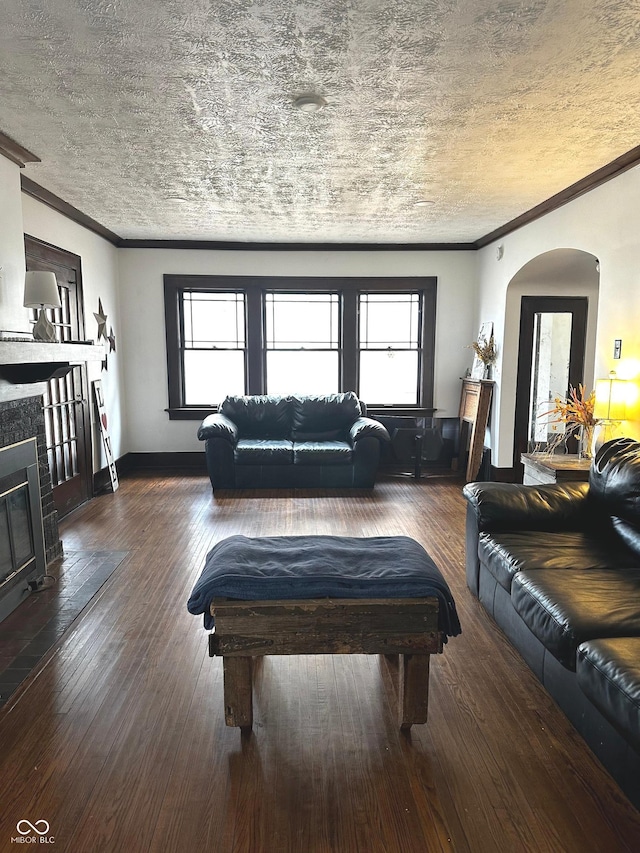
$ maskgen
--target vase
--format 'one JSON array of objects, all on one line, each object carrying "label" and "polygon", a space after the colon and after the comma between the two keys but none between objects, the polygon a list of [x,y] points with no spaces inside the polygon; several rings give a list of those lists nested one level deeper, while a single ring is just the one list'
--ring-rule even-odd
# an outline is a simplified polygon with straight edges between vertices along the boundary
[{"label": "vase", "polygon": [[583,425],[580,430],[578,456],[581,459],[587,459],[589,460],[593,458],[594,428],[594,425]]}]

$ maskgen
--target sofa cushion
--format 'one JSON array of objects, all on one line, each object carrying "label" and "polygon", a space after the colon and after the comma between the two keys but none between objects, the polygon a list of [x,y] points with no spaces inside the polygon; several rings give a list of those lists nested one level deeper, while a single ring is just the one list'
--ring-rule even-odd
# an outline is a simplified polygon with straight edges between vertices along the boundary
[{"label": "sofa cushion", "polygon": [[562,571],[546,568],[519,572],[513,577],[511,596],[514,608],[532,632],[553,655],[566,667],[575,669],[577,647],[583,642],[593,639],[640,636],[640,568],[616,568],[566,569]]},{"label": "sofa cushion", "polygon": [[607,520],[615,516],[633,525],[640,526],[640,443],[629,438],[620,438],[609,442],[601,447],[592,463],[589,476],[589,498],[594,516],[599,516]]},{"label": "sofa cushion", "polygon": [[347,442],[335,440],[333,441],[294,441],[293,446],[293,458],[294,464],[320,465],[327,464],[333,465],[340,464],[351,464],[353,454],[351,446]]},{"label": "sofa cushion", "polygon": [[234,456],[235,463],[239,465],[280,465],[293,463],[293,443],[286,439],[240,439],[235,447]]},{"label": "sofa cushion", "polygon": [[229,396],[220,404],[219,411],[237,426],[240,438],[290,438],[292,423],[292,401],[290,397],[282,397],[266,395],[254,396]]},{"label": "sofa cushion", "polygon": [[578,646],[576,667],[577,681],[583,692],[612,724],[636,749],[640,749],[640,637],[629,638],[620,638],[588,641]]},{"label": "sofa cushion", "polygon": [[313,436],[338,430],[340,437],[344,437],[351,424],[362,415],[359,400],[353,391],[330,395],[292,396],[293,416],[293,428],[292,437],[296,440],[314,440]]},{"label": "sofa cushion", "polygon": [[541,531],[520,531],[522,532],[480,533],[478,545],[478,555],[481,562],[501,586],[510,591],[513,577],[519,571],[542,568],[557,569],[580,569],[640,566],[640,562],[635,554],[625,547],[601,538],[596,538],[580,531],[557,532]]}]

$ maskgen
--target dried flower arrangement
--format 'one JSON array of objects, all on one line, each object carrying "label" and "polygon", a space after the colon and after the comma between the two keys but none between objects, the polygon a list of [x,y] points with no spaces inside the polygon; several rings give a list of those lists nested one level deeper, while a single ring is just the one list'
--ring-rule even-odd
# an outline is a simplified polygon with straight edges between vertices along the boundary
[{"label": "dried flower arrangement", "polygon": [[575,429],[584,426],[595,426],[597,421],[594,417],[595,391],[586,396],[585,388],[581,383],[577,390],[571,386],[568,399],[564,400],[558,397],[554,399],[555,407],[540,417],[545,417],[552,414],[557,415],[551,422],[562,422],[569,425]]},{"label": "dried flower arrangement", "polygon": [[575,434],[578,439],[584,433],[586,437],[585,444],[590,447],[594,428],[598,421],[594,416],[595,390],[587,395],[584,385],[579,384],[578,389],[570,386],[568,399],[556,397],[554,401],[555,406],[538,417],[545,418],[551,415],[557,416],[548,422],[553,424],[564,423],[566,428],[548,443],[547,452],[551,453],[570,436]]},{"label": "dried flower arrangement", "polygon": [[488,341],[481,338],[470,345],[474,350],[475,354],[484,365],[492,365],[496,360],[497,354],[493,332],[492,332]]}]

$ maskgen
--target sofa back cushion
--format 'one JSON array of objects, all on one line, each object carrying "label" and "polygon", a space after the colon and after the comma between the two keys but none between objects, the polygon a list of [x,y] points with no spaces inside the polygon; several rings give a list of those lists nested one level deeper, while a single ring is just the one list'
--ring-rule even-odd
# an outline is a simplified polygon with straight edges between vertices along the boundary
[{"label": "sofa back cushion", "polygon": [[629,438],[620,438],[607,443],[599,450],[590,470],[589,481],[589,499],[594,516],[605,519],[618,536],[622,536],[623,540],[627,546],[640,542],[640,519],[640,443]]},{"label": "sofa back cushion", "polygon": [[219,411],[236,424],[240,438],[257,438],[272,439],[290,438],[293,411],[291,398],[268,395],[257,395],[253,396],[229,396],[219,405]]},{"label": "sofa back cushion", "polygon": [[361,408],[359,400],[354,392],[347,392],[328,395],[292,396],[293,414],[293,440],[309,440],[314,441],[331,440],[339,438],[346,433],[355,420],[361,416]]}]

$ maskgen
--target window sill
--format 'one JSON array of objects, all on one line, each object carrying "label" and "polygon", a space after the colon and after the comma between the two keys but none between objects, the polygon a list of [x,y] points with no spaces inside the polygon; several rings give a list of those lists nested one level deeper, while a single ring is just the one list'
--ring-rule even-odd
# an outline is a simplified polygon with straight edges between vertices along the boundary
[{"label": "window sill", "polygon": [[[371,407],[367,406],[367,411],[368,415],[375,418],[383,416],[406,416],[419,418],[432,417],[437,410],[436,408],[399,406],[395,407],[373,406]],[[172,408],[165,409],[169,416],[169,420],[182,420],[201,421],[210,414],[217,412],[217,404],[210,407],[204,408],[188,407]]]},{"label": "window sill", "polygon": [[207,416],[216,412],[217,410],[217,406],[213,406],[206,408],[186,408],[169,408],[165,409],[169,416],[169,420],[184,420],[201,421]]},{"label": "window sill", "polygon": [[391,417],[398,416],[406,416],[419,418],[432,417],[438,409],[433,407],[407,406],[371,406],[367,405],[367,414],[375,418],[383,416],[387,416]]}]

